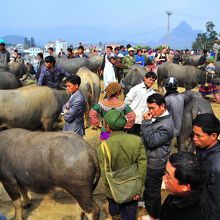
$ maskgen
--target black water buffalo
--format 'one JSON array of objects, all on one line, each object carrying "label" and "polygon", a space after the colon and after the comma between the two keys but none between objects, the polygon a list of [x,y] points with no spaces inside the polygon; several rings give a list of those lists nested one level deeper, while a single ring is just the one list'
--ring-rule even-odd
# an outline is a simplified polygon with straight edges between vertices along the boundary
[{"label": "black water buffalo", "polygon": [[182,62],[183,65],[191,65],[196,67],[199,66],[199,60],[201,56],[202,55],[195,55],[187,54],[183,54],[182,57],[183,61]]},{"label": "black water buffalo", "polygon": [[100,172],[96,152],[93,148],[78,135],[71,132],[33,132],[22,129],[10,129],[0,133],[0,179],[6,191],[12,200],[15,208],[15,220],[23,220],[22,213],[21,194],[23,198],[23,206],[26,207],[30,205],[30,201],[27,194],[27,190],[43,194],[48,193],[58,187],[62,188],[72,196],[76,200],[83,211],[90,220],[99,220],[99,208],[92,197],[92,193],[96,186],[100,176]]},{"label": "black water buffalo", "polygon": [[102,63],[103,61],[103,56],[99,55],[95,55],[89,59],[93,64],[95,71],[99,76],[100,77]]},{"label": "black water buffalo", "polygon": [[126,95],[130,90],[131,88],[140,83],[143,82],[144,78],[144,77],[146,73],[147,72],[145,68],[138,64],[134,64],[136,65],[132,65],[129,69],[128,72],[124,78],[122,79],[120,83],[124,91],[124,95],[126,96]]},{"label": "black water buffalo", "polygon": [[163,85],[164,80],[172,76],[176,78],[178,82],[178,86],[183,87],[184,87],[187,89],[191,89],[195,87],[196,85],[205,83],[206,79],[206,72],[197,68],[193,66],[187,65],[180,65],[167,62],[158,66],[157,74],[158,76],[158,88],[160,89]]},{"label": "black water buffalo", "polygon": [[94,72],[96,72],[95,66],[94,66],[92,62],[85,58],[76,58],[72,59],[56,59],[56,61],[57,65],[61,66],[64,70],[72,74],[76,74],[77,71],[82,67],[86,67],[90,70]]},{"label": "black water buffalo", "polygon": [[11,73],[6,71],[0,71],[0,89],[15,89],[21,87],[22,85],[19,79],[18,79],[14,76],[15,75]]},{"label": "black water buffalo", "polygon": [[89,124],[89,118],[88,114],[90,110],[92,107],[93,106],[98,103],[99,98],[101,90],[100,80],[98,75],[91,71],[87,68],[85,67],[81,67],[77,72],[76,74],[81,77],[81,82],[80,89],[85,97],[87,105],[87,110],[85,114],[85,124],[87,128]]},{"label": "black water buffalo", "polygon": [[213,111],[210,102],[209,102],[202,97],[199,93],[192,92],[192,97],[189,102],[184,108],[182,123],[182,125],[180,133],[178,140],[178,147],[179,151],[192,151],[194,150],[194,146],[192,140],[192,121],[198,114],[209,113],[213,113]]},{"label": "black water buffalo", "polygon": [[61,111],[63,105],[67,102],[68,98],[65,91],[60,91],[52,89],[48,87],[26,86],[19,89],[11,90],[0,90],[0,129],[17,128],[23,128],[31,130],[35,130],[43,128],[47,131],[53,130],[54,123],[56,122]]}]

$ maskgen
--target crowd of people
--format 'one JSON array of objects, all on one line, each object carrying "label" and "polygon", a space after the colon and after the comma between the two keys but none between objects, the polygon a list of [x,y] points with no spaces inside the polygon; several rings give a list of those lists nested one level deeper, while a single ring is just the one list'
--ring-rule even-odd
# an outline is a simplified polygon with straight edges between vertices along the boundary
[{"label": "crowd of people", "polygon": [[[113,48],[108,45],[103,58],[101,70],[103,75],[105,98],[91,108],[89,113],[92,125],[100,129],[100,144],[97,149],[97,153],[109,208],[109,212],[113,219],[132,220],[136,218],[139,200],[144,201],[147,213],[139,218],[139,220],[149,219],[154,220],[178,220],[185,219],[218,220],[220,216],[220,143],[218,139],[220,131],[220,122],[214,114],[199,114],[193,121],[193,140],[196,148],[196,152],[179,152],[171,155],[172,139],[178,137],[182,123],[182,117],[184,106],[188,103],[192,96],[191,92],[178,93],[178,81],[173,77],[166,79],[164,83],[166,90],[165,96],[155,92],[152,87],[158,77],[155,71],[156,66],[171,60],[179,65],[182,61],[180,51],[168,51],[168,46],[163,46],[161,51],[136,49],[138,53],[134,54],[135,49],[130,45]],[[66,87],[67,92],[70,96],[68,102],[63,106],[62,113],[65,122],[63,131],[72,131],[83,137],[85,133],[84,122],[84,115],[86,108],[86,101],[80,89],[81,79],[78,75],[72,75],[56,64],[56,57],[52,48],[48,48],[49,56],[44,58],[42,53],[37,54],[39,61],[37,79],[38,86],[47,86],[54,89],[62,89]],[[122,88],[117,81],[127,74],[130,67],[135,64],[139,65],[146,69],[144,81],[130,89],[122,102],[120,98]],[[127,188],[127,192],[132,191],[136,183],[141,183],[136,193],[118,203],[119,192],[112,189],[107,171],[107,161],[109,165],[109,172],[120,172],[124,175],[123,180],[118,185],[128,181],[133,180]],[[0,40],[0,68],[5,68],[11,60],[5,46],[5,42]],[[200,65],[206,64],[207,71],[213,74],[216,55],[203,58],[206,54],[204,50],[204,55],[200,59]],[[71,49],[67,49],[67,58],[89,58],[84,52],[84,48],[81,44],[76,55]],[[161,189],[163,180],[170,194],[161,205]],[[132,169],[133,174],[130,176],[126,173]],[[61,50],[59,57],[66,56]],[[121,70],[116,74],[115,69]],[[63,77],[67,78],[63,83]],[[19,56],[15,58],[19,60]]]}]

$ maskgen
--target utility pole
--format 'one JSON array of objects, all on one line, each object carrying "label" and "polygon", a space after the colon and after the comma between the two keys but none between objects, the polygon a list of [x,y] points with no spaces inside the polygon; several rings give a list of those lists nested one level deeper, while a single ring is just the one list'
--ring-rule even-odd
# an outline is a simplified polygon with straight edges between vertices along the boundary
[{"label": "utility pole", "polygon": [[165,12],[168,16],[168,27],[167,25],[168,36],[170,33],[170,16],[174,13],[170,11],[165,11]]},{"label": "utility pole", "polygon": [[168,46],[171,42],[170,26],[170,16],[174,13],[170,11],[165,11],[165,12],[168,16],[168,21],[167,30],[166,43]]}]

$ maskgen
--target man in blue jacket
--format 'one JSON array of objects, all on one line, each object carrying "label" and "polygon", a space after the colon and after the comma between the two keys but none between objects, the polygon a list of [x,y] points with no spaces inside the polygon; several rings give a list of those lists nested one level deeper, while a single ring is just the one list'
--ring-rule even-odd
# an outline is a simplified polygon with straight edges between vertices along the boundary
[{"label": "man in blue jacket", "polygon": [[67,93],[71,95],[68,101],[63,107],[63,113],[65,122],[64,126],[63,131],[72,131],[82,136],[85,134],[84,121],[84,115],[86,108],[86,103],[85,98],[83,94],[79,89],[79,87],[81,83],[81,78],[77,75],[70,75],[66,80]]}]

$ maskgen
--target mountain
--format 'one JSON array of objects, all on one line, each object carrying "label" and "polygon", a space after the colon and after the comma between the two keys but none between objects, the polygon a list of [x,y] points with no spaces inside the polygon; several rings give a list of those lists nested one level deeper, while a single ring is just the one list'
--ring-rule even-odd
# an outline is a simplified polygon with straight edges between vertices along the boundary
[{"label": "mountain", "polygon": [[24,41],[24,39],[25,37],[17,35],[5,35],[1,37],[0,38],[1,38],[5,40],[6,42],[7,43],[16,44],[25,42]]},{"label": "mountain", "polygon": [[[152,47],[155,47],[165,43],[169,45],[175,49],[180,49],[191,48],[192,44],[196,37],[201,31],[193,30],[187,23],[183,21],[168,35],[163,36],[166,31],[165,27],[161,27],[144,23],[140,26],[124,27],[117,27],[101,26],[97,27],[85,26],[67,26],[40,28],[26,27],[8,28],[0,27],[0,35],[4,39],[9,43],[23,43],[23,36],[29,38],[34,37],[35,41],[38,46],[42,46],[49,41],[54,41],[58,39],[63,39],[70,43],[77,44],[80,42],[87,44],[93,44],[102,41],[102,43],[112,43],[125,44],[130,43],[133,45],[141,44],[139,45],[148,45]],[[11,38],[7,36],[14,36]]]},{"label": "mountain", "polygon": [[189,25],[184,21],[182,21],[171,33],[166,35],[158,41],[153,41],[149,42],[149,45],[153,47],[155,47],[159,45],[166,44],[175,49],[187,49],[185,48],[191,49],[193,41],[195,41],[197,34],[203,32],[200,30],[193,30],[191,26]]}]

